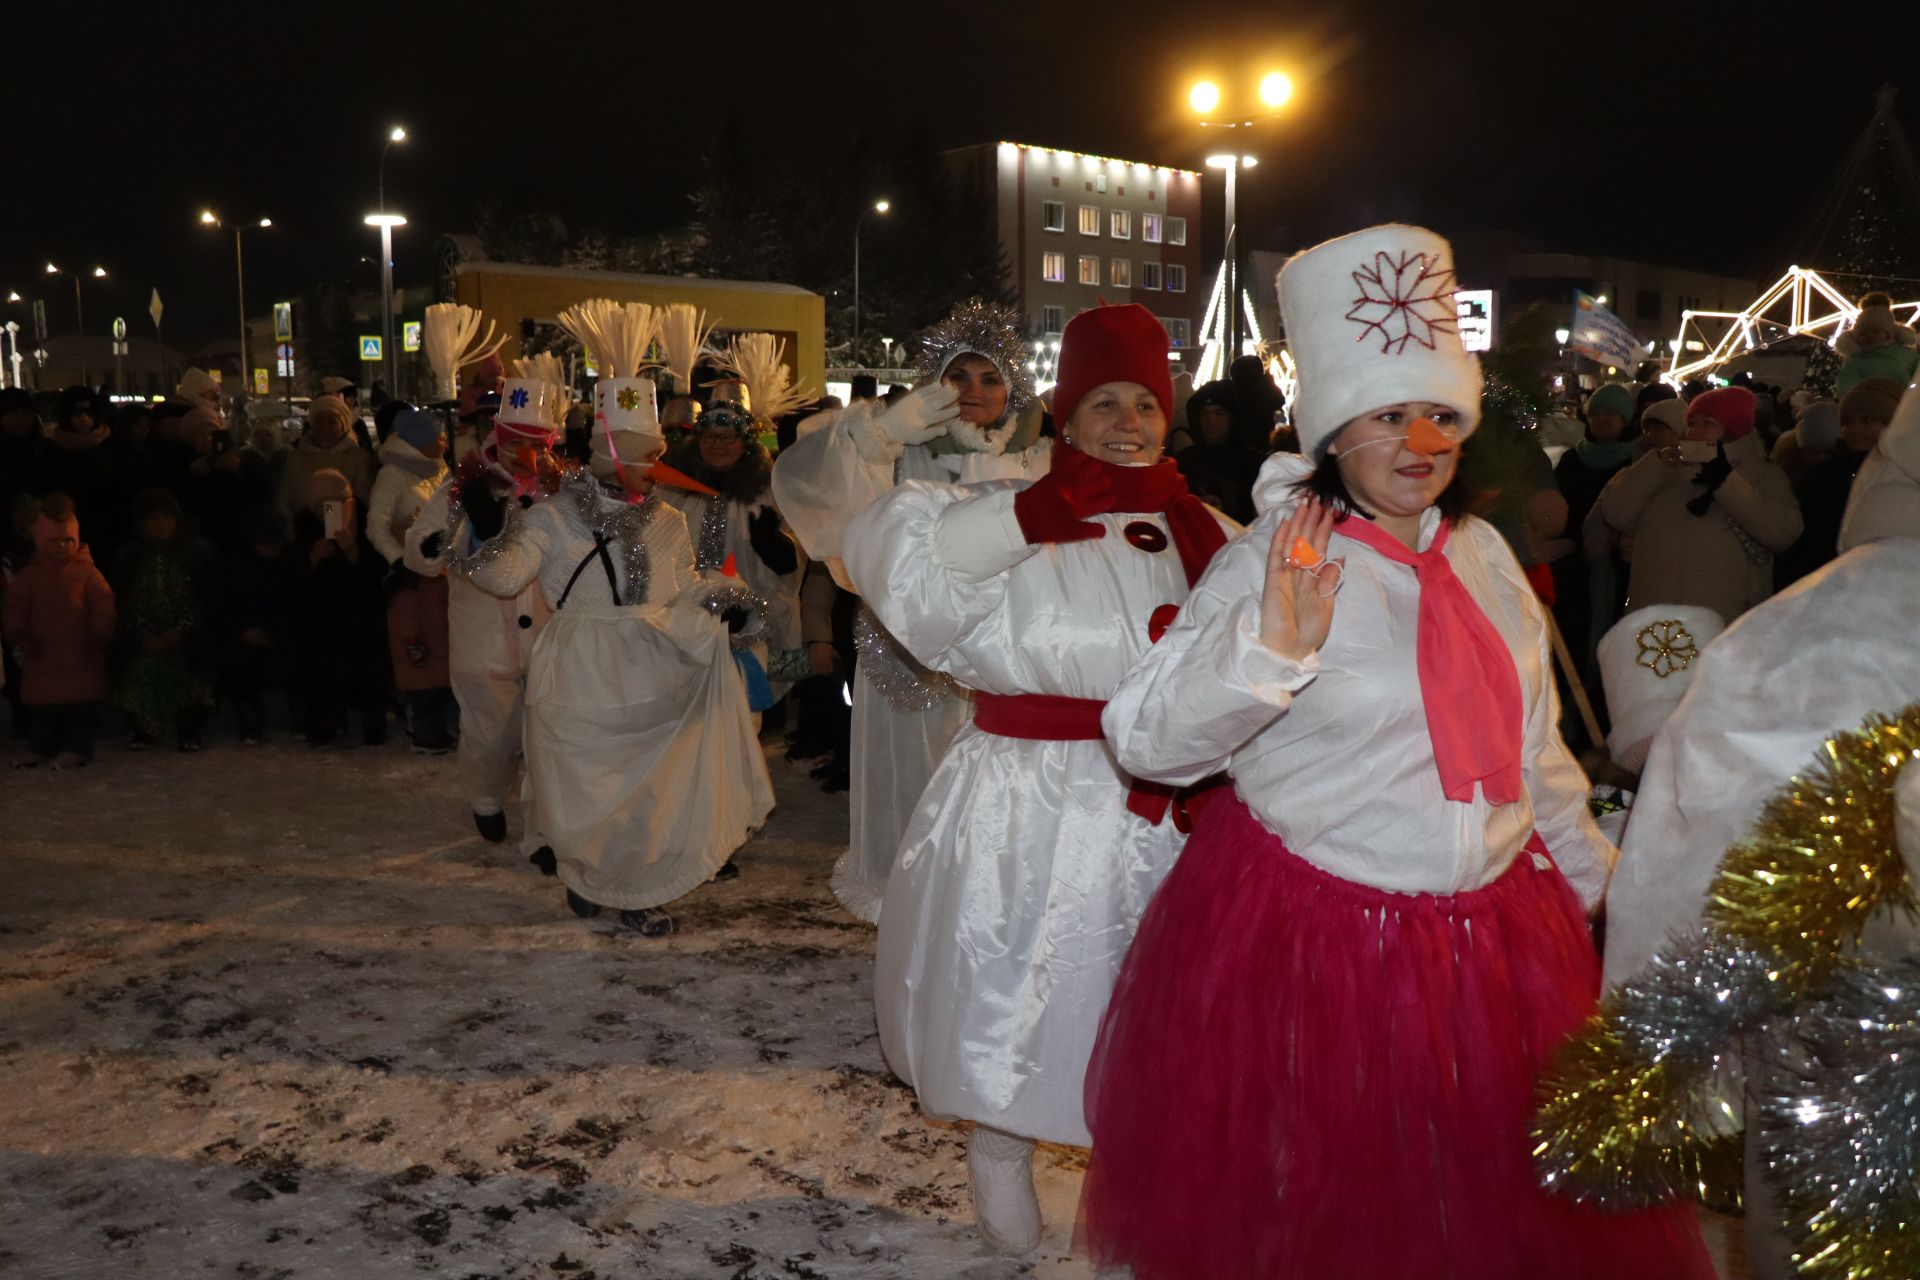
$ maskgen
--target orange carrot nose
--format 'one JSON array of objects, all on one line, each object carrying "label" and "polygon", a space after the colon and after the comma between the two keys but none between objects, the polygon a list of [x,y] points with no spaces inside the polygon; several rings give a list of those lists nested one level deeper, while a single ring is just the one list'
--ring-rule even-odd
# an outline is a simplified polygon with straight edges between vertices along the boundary
[{"label": "orange carrot nose", "polygon": [[649,474],[654,483],[705,496],[717,496],[718,491],[698,481],[663,462],[655,461],[650,467]]},{"label": "orange carrot nose", "polygon": [[1452,451],[1458,445],[1455,435],[1439,426],[1430,419],[1422,417],[1414,420],[1409,427],[1406,444],[1409,451],[1425,456],[1431,456]]}]

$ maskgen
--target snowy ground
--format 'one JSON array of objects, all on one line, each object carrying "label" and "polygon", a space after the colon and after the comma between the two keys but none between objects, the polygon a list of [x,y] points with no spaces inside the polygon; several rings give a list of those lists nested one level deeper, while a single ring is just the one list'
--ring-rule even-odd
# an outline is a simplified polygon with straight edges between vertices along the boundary
[{"label": "snowy ground", "polygon": [[970,1225],[962,1132],[929,1124],[880,1060],[868,993],[873,933],[835,905],[826,882],[845,837],[846,799],[819,794],[798,765],[772,760],[781,809],[739,860],[745,874],[684,901],[677,937],[649,942],[578,920],[514,848],[480,843],[463,813],[452,760],[410,756],[399,746],[318,753],[290,745],[135,755],[105,744],[98,766],[71,774],[0,773],[0,1276],[191,1277],[724,1278],[1085,1277],[1067,1254],[1081,1154],[1043,1148],[1038,1181],[1051,1226],[1044,1251],[1023,1263],[985,1254]]},{"label": "snowy ground", "polygon": [[398,746],[319,753],[279,745],[134,755],[107,745],[96,768],[63,775],[0,772],[0,1277],[187,1277],[507,1280],[717,1277],[729,1280],[1079,1279],[1089,1270],[1067,1256],[1082,1153],[1043,1147],[1038,1180],[1050,1227],[1043,1251],[1025,1262],[986,1255],[970,1227],[962,1132],[926,1122],[878,1055],[869,994],[872,933],[833,903],[826,882],[847,830],[845,797],[822,796],[797,765],[771,760],[782,807],[741,858],[741,879],[701,890],[680,906],[678,936],[649,942],[576,920],[514,848],[480,843],[463,813],[452,760],[411,756]]}]

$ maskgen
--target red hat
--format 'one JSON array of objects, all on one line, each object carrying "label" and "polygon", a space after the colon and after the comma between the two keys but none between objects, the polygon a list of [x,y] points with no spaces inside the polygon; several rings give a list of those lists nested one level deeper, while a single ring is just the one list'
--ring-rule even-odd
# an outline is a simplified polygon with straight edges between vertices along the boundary
[{"label": "red hat", "polygon": [[1688,405],[1686,419],[1689,426],[1702,417],[1711,417],[1722,424],[1727,439],[1737,439],[1748,435],[1752,430],[1755,412],[1755,397],[1751,391],[1741,387],[1726,387],[1705,392],[1695,397]]},{"label": "red hat", "polygon": [[1170,418],[1174,398],[1168,364],[1169,341],[1165,327],[1145,307],[1135,304],[1100,306],[1080,313],[1067,323],[1062,337],[1058,366],[1058,380],[1053,391],[1052,413],[1057,426],[1065,426],[1081,398],[1096,387],[1109,382],[1134,382],[1146,387]]}]

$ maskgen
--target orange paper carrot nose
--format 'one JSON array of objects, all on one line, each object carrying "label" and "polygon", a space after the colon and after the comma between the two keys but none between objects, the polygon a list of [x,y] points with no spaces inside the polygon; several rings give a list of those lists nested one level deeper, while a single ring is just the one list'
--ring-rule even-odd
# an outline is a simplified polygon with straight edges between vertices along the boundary
[{"label": "orange paper carrot nose", "polygon": [[1429,419],[1424,417],[1415,419],[1410,425],[1405,444],[1409,451],[1425,456],[1431,456],[1452,451],[1457,442],[1454,436]]},{"label": "orange paper carrot nose", "polygon": [[690,477],[665,463],[656,461],[651,465],[649,474],[654,483],[706,496],[717,496],[718,491]]}]

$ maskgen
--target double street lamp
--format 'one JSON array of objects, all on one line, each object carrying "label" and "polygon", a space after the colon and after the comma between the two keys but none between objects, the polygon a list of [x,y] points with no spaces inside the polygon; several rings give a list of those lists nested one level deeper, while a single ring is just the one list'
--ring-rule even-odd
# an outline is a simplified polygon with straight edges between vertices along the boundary
[{"label": "double street lamp", "polygon": [[885,215],[891,210],[890,201],[884,198],[876,201],[868,208],[863,208],[856,220],[856,227],[854,235],[852,341],[850,352],[850,365],[859,361],[860,313],[860,234],[866,216],[869,212]]},{"label": "double street lamp", "polygon": [[[1228,364],[1240,355],[1241,292],[1238,282],[1237,255],[1236,177],[1240,170],[1254,168],[1258,158],[1235,150],[1207,156],[1207,167],[1223,170],[1225,181],[1224,215],[1225,241],[1222,281],[1222,332]],[[1264,74],[1255,88],[1259,111],[1223,113],[1224,94],[1219,85],[1210,80],[1197,81],[1189,90],[1188,103],[1203,128],[1250,129],[1259,121],[1275,117],[1293,98],[1294,86],[1291,78],[1279,70]]]},{"label": "double street lamp", "polygon": [[210,209],[203,209],[198,218],[202,225],[232,230],[234,234],[239,344],[239,375],[240,389],[235,395],[245,395],[251,385],[251,367],[249,362],[248,335],[244,289],[243,232],[248,229],[264,229],[272,226],[271,218],[262,217],[253,223],[227,225]]},{"label": "double street lamp", "polygon": [[[45,268],[46,275],[68,275],[73,283],[76,306],[76,335],[84,339],[84,317],[81,287],[82,271],[64,271],[54,263],[48,262]],[[80,348],[81,383],[88,383],[88,370],[85,363],[83,342]],[[106,279],[108,274],[104,267],[96,265],[89,274],[95,279]],[[17,295],[11,295],[9,301],[17,300]]]},{"label": "double street lamp", "polygon": [[384,196],[384,168],[388,153],[394,144],[405,142],[409,136],[404,127],[396,125],[390,128],[380,154],[377,176],[378,212],[367,215],[364,220],[366,225],[379,227],[381,236],[382,312],[381,325],[382,341],[380,366],[386,379],[386,387],[388,395],[397,394],[397,354],[394,349],[393,315],[394,311],[392,236],[394,228],[407,225],[405,216],[387,212]]}]

